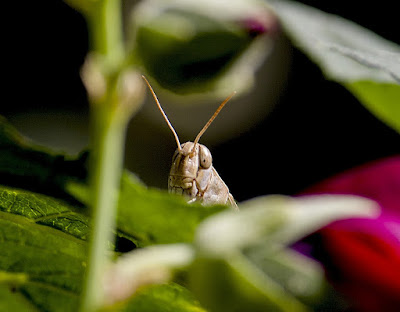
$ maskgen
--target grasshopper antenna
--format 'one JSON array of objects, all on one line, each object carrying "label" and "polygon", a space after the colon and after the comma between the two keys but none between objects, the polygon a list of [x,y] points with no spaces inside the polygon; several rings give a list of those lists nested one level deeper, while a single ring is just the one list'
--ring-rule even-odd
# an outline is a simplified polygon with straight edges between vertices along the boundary
[{"label": "grasshopper antenna", "polygon": [[149,88],[158,107],[168,125],[172,132],[175,138],[178,148],[179,151],[181,151],[181,145],[177,134],[175,130],[169,120],[167,116],[162,108],[160,103],[153,89],[148,81],[144,75],[142,75],[142,77],[146,83]]},{"label": "grasshopper antenna", "polygon": [[236,94],[236,91],[235,91],[225,99],[220,105],[215,112],[204,126],[201,130],[196,137],[194,141],[194,146],[198,143],[201,137],[211,124],[228,101]]}]

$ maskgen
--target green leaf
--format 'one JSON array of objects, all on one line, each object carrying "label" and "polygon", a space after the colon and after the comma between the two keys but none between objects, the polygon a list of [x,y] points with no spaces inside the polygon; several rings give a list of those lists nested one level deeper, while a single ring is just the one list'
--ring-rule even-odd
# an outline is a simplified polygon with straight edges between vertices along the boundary
[{"label": "green leaf", "polygon": [[20,282],[21,276],[25,275],[17,273],[16,274],[4,272],[0,272],[0,311],[7,311],[30,312],[39,312],[39,309],[34,306],[24,295],[17,291],[16,285]]},{"label": "green leaf", "polygon": [[126,172],[123,177],[121,185],[121,191],[117,218],[118,222],[118,229],[125,233],[132,235],[133,238],[141,238],[141,242],[138,242],[139,246],[143,246],[153,244],[158,244],[182,242],[192,242],[197,225],[205,218],[228,208],[225,206],[204,206],[200,204],[188,204],[183,196],[173,196],[164,191],[154,189],[150,189],[138,184],[132,176],[132,175]]},{"label": "green leaf", "polygon": [[[218,89],[218,80],[234,67],[240,57],[249,50],[255,41],[256,37],[266,31],[267,26],[262,23],[270,17],[270,12],[265,4],[255,1],[249,1],[235,0],[230,3],[229,10],[225,10],[223,6],[214,1],[204,1],[199,5],[198,1],[180,0],[171,3],[155,0],[157,1],[143,1],[136,7],[133,16],[133,22],[131,40],[135,49],[135,55],[142,64],[147,72],[163,87],[178,93],[201,92],[208,91],[213,88]],[[254,72],[255,67],[250,60],[246,65],[247,72]],[[248,20],[259,26],[256,31],[249,26]],[[262,50],[263,55],[266,51],[265,46],[258,45],[258,50]],[[254,59],[254,53],[249,53],[245,55],[250,59]],[[243,89],[235,86],[230,89]]]},{"label": "green leaf", "polygon": [[287,246],[310,234],[329,223],[339,219],[359,216],[374,217],[379,211],[377,204],[373,201],[356,196],[340,195],[333,195],[305,196],[296,198],[274,195],[258,197],[244,202],[240,206],[241,212],[236,214],[232,211],[225,211],[209,218],[200,224],[197,230],[195,244],[199,252],[206,255],[214,255],[218,256],[228,254],[232,251],[242,249],[256,243],[261,239],[268,242],[271,248],[278,246]]},{"label": "green leaf", "polygon": [[385,83],[379,83],[372,81],[356,81],[354,82],[345,83],[345,85],[354,95],[358,97],[361,101],[372,113],[394,129],[400,133],[400,85]]},{"label": "green leaf", "polygon": [[162,284],[172,280],[173,275],[178,270],[184,269],[192,262],[194,255],[194,251],[191,245],[187,244],[165,244],[163,245],[156,245],[144,248],[140,248],[124,254],[115,261],[106,271],[104,277],[104,299],[106,303],[111,305],[126,300],[134,294],[144,286],[154,284]]},{"label": "green leaf", "polygon": [[74,180],[83,181],[86,176],[86,171],[85,162],[86,154],[82,154],[82,157],[77,159],[68,158],[61,154],[57,154],[35,144],[24,137],[13,127],[8,123],[4,117],[0,116],[0,184],[4,184],[42,192],[40,193],[54,194],[65,197],[64,185],[67,180]]},{"label": "green leaf", "polygon": [[14,311],[12,307],[23,307],[22,311],[72,311],[76,309],[81,289],[82,279],[85,269],[87,244],[85,240],[88,235],[88,219],[84,216],[77,213],[67,204],[44,195],[16,189],[0,186],[0,239],[2,250],[0,257],[0,296],[10,298],[3,305],[7,307],[6,311]]},{"label": "green leaf", "polygon": [[[185,199],[181,196],[170,194],[164,191],[148,188],[141,184],[135,176],[125,170],[121,180],[121,188],[119,200],[117,219],[117,227],[122,236],[132,241],[139,247],[157,244],[192,242],[198,224],[207,217],[228,208],[227,206],[218,205],[214,206],[204,206],[198,203],[188,204]],[[81,184],[70,183],[67,187],[70,193],[83,202],[87,202],[87,187]]]},{"label": "green leaf", "polygon": [[250,311],[254,312],[271,311],[307,311],[307,308],[302,303],[292,296],[282,287],[266,275],[246,258],[239,254],[233,255],[231,254],[229,258],[199,258],[195,260],[189,271],[190,277],[190,288],[195,294],[203,305],[212,311],[226,312],[231,311]]},{"label": "green leaf", "polygon": [[47,196],[37,194],[22,190],[12,189],[0,186],[0,210],[3,214],[3,218],[12,218],[13,215],[22,215],[33,223],[44,225],[57,229],[80,239],[86,240],[89,234],[88,219],[87,217],[73,211],[72,207],[67,206],[67,204]]},{"label": "green leaf", "polygon": [[[176,91],[204,83],[221,73],[231,61],[241,53],[251,42],[251,38],[238,29],[231,29],[207,17],[191,12],[174,11],[158,16],[139,27],[137,33],[137,39],[138,51],[148,71],[162,86]],[[168,25],[175,25],[185,19],[185,24],[173,29],[189,30],[193,28],[190,32],[185,34],[185,38],[179,37],[177,33],[168,33]]]},{"label": "green leaf", "polygon": [[372,32],[352,22],[337,16],[325,13],[297,2],[287,1],[270,1],[281,21],[287,33],[295,45],[313,60],[321,69],[328,79],[341,83],[346,87],[375,115],[390,126],[400,132],[400,115],[399,110],[400,96],[400,47],[394,43],[384,39]]},{"label": "green leaf", "polygon": [[233,309],[255,311],[304,311],[322,304],[322,295],[326,287],[322,268],[315,262],[287,248],[291,244],[336,219],[360,216],[372,217],[378,213],[377,204],[369,200],[353,196],[329,196],[313,196],[298,198],[291,198],[280,196],[269,196],[257,198],[241,204],[241,212],[226,211],[210,217],[201,223],[196,234],[195,245],[197,257],[189,269],[190,287],[204,306],[214,311],[232,311]]},{"label": "green leaf", "polygon": [[292,294],[301,301],[312,305],[320,300],[325,290],[325,283],[323,271],[319,264],[300,254],[290,249],[283,249],[278,252],[270,249],[266,243],[261,245],[253,246],[245,250],[244,253],[251,262],[262,270],[262,272],[268,276],[278,284],[282,286],[285,291]]},{"label": "green leaf", "polygon": [[270,1],[275,11],[278,15],[285,29],[295,45],[302,50],[321,67],[327,77],[339,82],[365,80],[370,80],[391,83],[400,83],[400,47],[394,43],[384,39],[372,32],[352,22],[337,16],[322,12],[314,8],[292,1],[278,0],[280,1]]},{"label": "green leaf", "polygon": [[175,283],[169,283],[171,284],[156,285],[144,288],[135,295],[121,312],[162,312],[206,312],[206,310],[201,307],[199,303],[187,289]]}]

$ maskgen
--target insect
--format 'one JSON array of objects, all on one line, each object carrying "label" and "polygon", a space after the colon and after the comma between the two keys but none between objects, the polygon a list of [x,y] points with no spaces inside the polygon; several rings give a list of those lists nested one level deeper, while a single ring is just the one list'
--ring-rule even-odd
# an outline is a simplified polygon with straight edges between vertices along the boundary
[{"label": "insect", "polygon": [[154,91],[146,78],[142,76],[149,88],[159,109],[172,132],[178,145],[172,159],[172,164],[169,175],[168,188],[170,192],[185,195],[190,198],[189,203],[197,201],[207,204],[225,204],[230,205],[234,208],[239,209],[227,186],[218,174],[212,164],[212,158],[211,153],[205,145],[198,143],[201,137],[211,124],[225,105],[232,97],[237,92],[234,92],[223,101],[212,116],[198,134],[193,142],[180,143],[178,136],[165,113]]}]

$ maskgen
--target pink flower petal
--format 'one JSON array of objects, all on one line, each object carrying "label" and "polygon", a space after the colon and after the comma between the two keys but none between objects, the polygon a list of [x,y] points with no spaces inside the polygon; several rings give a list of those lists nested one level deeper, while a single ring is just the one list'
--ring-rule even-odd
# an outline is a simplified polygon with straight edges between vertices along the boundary
[{"label": "pink flower petal", "polygon": [[[317,235],[321,238],[322,245],[319,253],[323,252],[323,257],[318,257],[325,267],[329,278],[335,287],[345,295],[358,311],[400,311],[400,155],[373,162],[354,169],[322,182],[306,190],[303,194],[350,194],[362,196],[375,200],[380,204],[382,211],[380,216],[375,219],[349,219],[337,221],[319,231]],[[318,246],[312,246],[315,250]]]}]

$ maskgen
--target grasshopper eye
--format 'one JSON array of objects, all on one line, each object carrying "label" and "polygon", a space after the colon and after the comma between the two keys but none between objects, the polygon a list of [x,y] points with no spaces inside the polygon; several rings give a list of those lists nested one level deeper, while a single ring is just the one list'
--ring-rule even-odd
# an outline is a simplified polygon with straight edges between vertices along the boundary
[{"label": "grasshopper eye", "polygon": [[199,158],[200,166],[205,169],[207,169],[211,166],[212,162],[212,157],[210,152],[208,148],[203,145],[199,145]]}]

